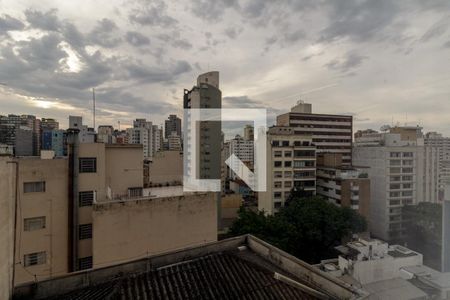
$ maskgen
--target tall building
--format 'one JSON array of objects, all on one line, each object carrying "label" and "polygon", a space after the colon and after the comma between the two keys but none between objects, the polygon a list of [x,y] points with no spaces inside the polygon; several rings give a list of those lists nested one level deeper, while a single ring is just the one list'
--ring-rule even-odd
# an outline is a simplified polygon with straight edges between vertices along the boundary
[{"label": "tall building", "polygon": [[67,154],[67,136],[66,131],[61,129],[56,129],[58,130],[52,130],[51,133],[52,133],[51,148],[54,152],[55,156],[59,157],[68,155]]},{"label": "tall building", "polygon": [[41,121],[41,129],[44,130],[50,130],[59,129],[59,122],[52,118],[42,118]]},{"label": "tall building", "polygon": [[313,142],[317,149],[317,153],[339,153],[343,155],[343,165],[352,165],[352,130],[353,116],[340,115],[318,114],[312,113],[312,105],[299,101],[291,110],[291,112],[277,116],[277,125],[295,127],[295,134],[311,134]]},{"label": "tall building", "polygon": [[450,137],[445,137],[441,134],[434,132],[430,132],[425,135],[425,149],[426,153],[430,158],[429,167],[426,171],[431,173],[433,180],[428,179],[429,188],[434,194],[428,197],[430,202],[441,202],[444,200],[443,195],[445,186],[450,183]]},{"label": "tall building", "polygon": [[251,125],[246,125],[244,128],[244,140],[249,140],[253,141],[254,139],[254,127]]},{"label": "tall building", "polygon": [[363,167],[347,166],[342,165],[342,154],[322,154],[317,156],[317,194],[322,196],[330,202],[342,207],[349,207],[355,210],[367,219],[369,219],[370,197],[370,180],[367,173],[367,168]]},{"label": "tall building", "polygon": [[371,184],[369,229],[373,235],[384,240],[394,240],[402,237],[405,232],[402,219],[402,205],[415,204],[423,200],[424,160],[424,141],[421,127],[406,127],[393,127],[382,133],[368,133],[368,136],[362,135],[356,138],[353,151],[353,161],[355,165],[369,167],[367,171]]},{"label": "tall building", "polygon": [[182,136],[181,127],[181,119],[179,118],[175,115],[169,115],[168,119],[166,120],[165,121],[165,127],[164,136],[167,140],[174,131],[180,138]]},{"label": "tall building", "polygon": [[167,140],[167,150],[172,151],[181,151],[182,149],[181,137],[179,136],[174,132],[172,132],[171,136],[170,134]]},{"label": "tall building", "polygon": [[136,119],[133,123],[133,128],[128,128],[127,130],[128,144],[139,144],[143,145],[144,158],[151,158],[153,155],[154,146],[153,145],[153,126],[152,122],[148,121],[145,119]]},{"label": "tall building", "polygon": [[5,116],[0,116],[0,143],[13,146],[15,155],[24,156],[28,156],[39,155],[41,140],[40,120],[31,115],[11,115]]},{"label": "tall building", "polygon": [[72,129],[78,129],[79,131],[78,136],[80,143],[92,143],[96,142],[96,134],[94,129],[93,128],[89,128],[87,125],[83,125],[82,118],[81,116],[69,116],[69,128]]},{"label": "tall building", "polygon": [[[229,149],[224,153],[228,156],[224,157],[226,159],[233,154],[237,156],[250,170],[254,170],[254,143],[253,139],[250,140],[242,138],[240,135],[236,135],[236,137],[228,141],[226,144]],[[234,179],[235,179],[237,175],[241,175],[239,174],[235,174],[230,167],[228,177]],[[236,166],[234,169],[238,169]]]},{"label": "tall building", "polygon": [[115,143],[114,129],[113,126],[109,125],[100,125],[99,127],[98,125],[97,136],[97,141],[100,142],[110,144]]},{"label": "tall building", "polygon": [[315,195],[316,191],[316,148],[313,144],[311,135],[302,135],[295,133],[295,128],[291,127],[277,126],[269,128],[267,139],[267,192],[259,192],[258,209],[268,214],[272,214],[278,211],[279,208],[283,207],[293,188],[303,191],[304,195]]},{"label": "tall building", "polygon": [[[197,143],[197,153],[193,154],[197,156],[197,166],[190,165],[192,162],[187,159],[184,160],[185,175],[189,176],[193,174],[192,169],[196,167],[197,179],[221,179],[221,121],[201,121],[197,128],[190,128],[186,131],[188,135],[183,141],[186,145],[185,149],[190,149],[190,143]],[[197,85],[190,90],[184,90],[184,109],[196,109],[213,108],[217,109],[221,108],[222,104],[221,90],[219,88],[219,72],[214,71],[198,75],[197,81]],[[183,120],[185,129],[188,128],[190,120],[189,114],[188,113]],[[190,131],[198,131],[196,142],[193,138]]]},{"label": "tall building", "polygon": [[22,115],[21,118],[21,125],[30,128],[32,132],[32,155],[38,156],[40,154],[41,144],[41,120],[36,118],[34,115]]},{"label": "tall building", "polygon": [[153,154],[155,154],[163,150],[163,130],[157,125],[153,125],[152,130],[153,131],[152,136],[153,141],[152,142],[153,150]]}]

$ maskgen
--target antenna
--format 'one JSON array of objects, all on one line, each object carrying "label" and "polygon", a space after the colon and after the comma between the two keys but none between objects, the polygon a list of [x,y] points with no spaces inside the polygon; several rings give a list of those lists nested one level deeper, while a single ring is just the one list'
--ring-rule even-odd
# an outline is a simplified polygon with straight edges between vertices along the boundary
[{"label": "antenna", "polygon": [[95,105],[95,88],[92,88],[93,98],[93,123],[94,133],[95,131],[95,117],[96,119],[95,110],[96,110]]},{"label": "antenna", "polygon": [[120,133],[120,120],[118,120],[118,127]]}]

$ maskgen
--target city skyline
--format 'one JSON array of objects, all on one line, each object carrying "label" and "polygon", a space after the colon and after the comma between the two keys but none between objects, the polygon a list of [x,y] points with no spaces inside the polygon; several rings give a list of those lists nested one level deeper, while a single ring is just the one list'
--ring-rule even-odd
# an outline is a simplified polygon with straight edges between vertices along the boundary
[{"label": "city skyline", "polygon": [[144,117],[160,125],[171,112],[181,116],[183,89],[192,87],[193,74],[214,70],[221,71],[224,107],[268,107],[271,117],[286,112],[301,98],[314,105],[317,113],[353,114],[355,130],[370,128],[377,130],[384,124],[420,124],[428,131],[437,131],[450,136],[450,127],[445,117],[449,104],[448,74],[449,20],[446,11],[450,4],[444,0],[431,3],[398,1],[327,3],[285,1],[283,6],[261,1],[201,2],[149,2],[137,1],[121,5],[114,1],[111,6],[101,2],[85,3],[81,8],[74,4],[46,1],[38,7],[26,2],[1,1],[3,13],[0,17],[1,52],[0,67],[0,92],[0,111],[4,114],[20,112],[58,119],[63,127],[68,123],[67,115],[82,115],[86,123],[92,126],[92,86],[97,90],[97,123],[116,126],[119,119],[124,127],[131,127],[132,119]]}]

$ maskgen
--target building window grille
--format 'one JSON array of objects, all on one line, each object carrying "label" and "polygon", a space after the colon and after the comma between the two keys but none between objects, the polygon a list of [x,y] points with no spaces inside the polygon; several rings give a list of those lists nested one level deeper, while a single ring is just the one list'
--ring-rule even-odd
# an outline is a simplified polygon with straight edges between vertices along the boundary
[{"label": "building window grille", "polygon": [[24,255],[24,266],[26,267],[36,265],[46,264],[46,252],[44,251],[42,252],[40,252],[32,253]]},{"label": "building window grille", "polygon": [[25,182],[24,185],[24,193],[41,192],[45,192],[45,181],[40,181],[38,182]]},{"label": "building window grille", "polygon": [[24,231],[31,231],[35,230],[44,229],[45,227],[46,220],[45,216],[40,217],[26,218],[24,220]]},{"label": "building window grille", "polygon": [[79,225],[79,238],[80,240],[87,239],[91,239],[92,237],[92,224],[83,224]]},{"label": "building window grille", "polygon": [[91,269],[93,266],[93,260],[92,256],[88,256],[90,257],[79,258],[78,261],[78,270],[82,270]]},{"label": "building window grille", "polygon": [[96,162],[96,158],[80,158],[79,161],[79,172],[82,173],[96,173],[96,169],[97,165]]},{"label": "building window grille", "polygon": [[92,206],[94,199],[94,191],[81,191],[83,192],[79,192],[79,205],[80,207],[87,206]]}]

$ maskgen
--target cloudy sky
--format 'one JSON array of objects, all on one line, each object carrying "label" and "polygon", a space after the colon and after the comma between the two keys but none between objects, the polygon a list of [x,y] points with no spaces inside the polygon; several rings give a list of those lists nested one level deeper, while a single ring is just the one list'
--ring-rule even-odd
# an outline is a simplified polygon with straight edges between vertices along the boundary
[{"label": "cloudy sky", "polygon": [[160,125],[169,113],[181,114],[183,89],[192,87],[198,74],[211,70],[220,70],[224,107],[267,107],[272,116],[288,110],[299,98],[312,103],[314,112],[354,114],[355,129],[366,128],[378,129],[381,125],[394,123],[424,126],[426,130],[435,130],[450,135],[450,0],[346,0],[332,1],[310,0],[152,0],[40,1],[0,0],[0,110],[0,114],[23,113],[59,119],[63,127],[67,126],[68,115],[82,115],[88,125],[92,125],[91,90],[95,86],[97,93],[97,124],[130,125],[133,118],[144,117]]}]

